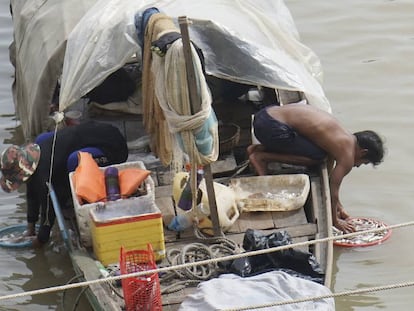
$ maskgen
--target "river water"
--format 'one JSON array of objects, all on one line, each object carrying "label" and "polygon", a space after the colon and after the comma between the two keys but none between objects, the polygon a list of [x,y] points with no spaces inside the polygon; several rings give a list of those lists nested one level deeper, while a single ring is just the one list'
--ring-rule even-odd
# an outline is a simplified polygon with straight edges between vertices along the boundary
[{"label": "river water", "polygon": [[[413,114],[414,82],[414,33],[414,0],[376,0],[364,1],[286,0],[294,18],[303,42],[314,50],[321,60],[324,70],[324,89],[333,109],[334,115],[352,132],[367,129],[378,131],[386,140],[387,152],[384,163],[377,167],[365,166],[354,170],[344,181],[340,195],[343,205],[351,215],[377,218],[391,225],[414,221],[412,181],[414,176],[414,167],[411,163],[414,152],[414,145],[408,138],[414,130]],[[394,230],[391,237],[384,244],[362,248],[335,248],[332,291],[338,293],[370,287],[402,284],[414,281],[414,248],[412,240],[414,230],[411,226]],[[0,296],[8,295],[47,287],[66,284],[74,275],[67,253],[58,241],[41,250],[22,249],[18,250],[0,249]],[[10,144],[22,142],[14,112],[11,90],[13,69],[9,62],[8,47],[12,39],[12,29],[7,0],[0,0],[0,149]],[[414,298],[412,286],[336,298],[337,310],[346,311],[395,310],[413,310]],[[72,310],[78,293],[53,293],[0,301],[0,310]],[[8,194],[0,191],[0,228],[12,224],[25,223],[25,210],[24,191]],[[77,310],[90,310],[82,299]]]}]

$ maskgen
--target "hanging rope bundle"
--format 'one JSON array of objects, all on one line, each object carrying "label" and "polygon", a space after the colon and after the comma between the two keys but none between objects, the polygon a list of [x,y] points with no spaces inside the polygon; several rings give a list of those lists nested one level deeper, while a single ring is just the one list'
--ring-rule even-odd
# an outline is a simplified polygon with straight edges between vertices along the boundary
[{"label": "hanging rope bundle", "polygon": [[[165,165],[173,162],[181,162],[183,153],[187,154],[191,163],[195,165],[205,165],[217,160],[219,145],[217,119],[211,106],[212,98],[202,68],[202,63],[193,45],[191,51],[197,88],[196,92],[201,102],[201,111],[193,111],[189,96],[189,91],[182,40],[178,39],[171,44],[166,52],[161,54],[154,51],[150,56],[148,44],[144,51],[144,63],[144,79],[151,90],[145,88],[144,103],[147,107],[146,114],[148,130],[155,132],[164,131],[162,122],[158,128],[153,120],[162,120],[163,116],[168,129],[168,134],[164,133],[163,137],[169,136],[171,141],[164,140],[166,154],[161,153],[161,140],[154,139],[157,146],[158,155]],[[151,16],[146,33],[146,44],[155,40],[166,34],[177,31],[171,18],[160,13]],[[152,72],[147,72],[150,64]],[[169,153],[174,150],[173,155]]]},{"label": "hanging rope bundle", "polygon": [[164,114],[158,102],[155,92],[154,84],[155,78],[151,70],[152,58],[153,54],[151,48],[152,42],[157,39],[160,33],[168,29],[170,31],[178,31],[171,18],[163,14],[152,14],[145,29],[143,55],[142,87],[143,93],[143,106],[144,124],[146,131],[150,137],[150,143],[152,152],[157,156],[164,165],[167,165],[171,163],[173,155],[171,140],[171,135],[168,129]]}]

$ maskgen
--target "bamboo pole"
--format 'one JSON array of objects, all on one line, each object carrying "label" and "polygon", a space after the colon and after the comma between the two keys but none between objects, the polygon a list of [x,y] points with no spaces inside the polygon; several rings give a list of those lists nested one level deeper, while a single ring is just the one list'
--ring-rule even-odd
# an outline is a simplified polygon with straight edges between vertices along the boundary
[{"label": "bamboo pole", "polygon": [[[186,16],[180,16],[178,19],[182,38],[183,50],[185,61],[190,102],[191,104],[191,110],[192,114],[199,112],[201,109],[201,101],[197,91],[197,86],[195,76],[194,66],[191,51],[190,41],[188,27],[189,22]],[[222,234],[219,222],[216,199],[215,194],[212,173],[210,163],[204,167],[204,175],[209,204],[210,215],[213,225],[213,231],[215,236],[221,236]],[[196,174],[191,174],[189,178],[197,179]]]}]

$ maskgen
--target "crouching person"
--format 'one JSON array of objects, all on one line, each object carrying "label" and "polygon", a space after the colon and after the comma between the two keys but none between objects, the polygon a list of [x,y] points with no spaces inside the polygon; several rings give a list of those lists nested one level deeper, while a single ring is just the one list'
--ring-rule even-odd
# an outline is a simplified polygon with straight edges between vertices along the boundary
[{"label": "crouching person", "polygon": [[[77,165],[77,153],[81,151],[90,152],[100,166],[104,166],[126,162],[128,155],[128,150],[126,141],[119,129],[109,124],[94,122],[90,121],[74,126],[64,128],[58,131],[54,142],[54,133],[45,133],[38,136],[35,142],[20,146],[12,145],[3,151],[0,158],[2,175],[0,182],[2,189],[6,192],[17,190],[24,182],[26,186],[27,210],[27,235],[33,236],[33,247],[40,247],[49,241],[50,233],[55,220],[55,213],[49,196],[48,181],[53,185],[57,198],[62,208],[72,207],[70,185],[68,176],[69,172],[75,169]],[[36,236],[35,225],[39,220],[40,216],[40,226]]]}]

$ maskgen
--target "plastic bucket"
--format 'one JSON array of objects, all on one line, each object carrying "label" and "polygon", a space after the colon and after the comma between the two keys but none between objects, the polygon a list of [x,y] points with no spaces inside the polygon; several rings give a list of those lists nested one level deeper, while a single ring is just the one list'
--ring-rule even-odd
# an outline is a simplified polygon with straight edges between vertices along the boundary
[{"label": "plastic bucket", "polygon": [[[239,217],[239,211],[237,207],[235,193],[231,188],[217,182],[213,182],[216,200],[217,209],[220,225],[221,228],[225,231],[229,229]],[[180,172],[175,175],[173,182],[173,197],[176,203],[178,202],[187,180],[190,175],[186,172]],[[202,192],[203,213],[196,213],[200,220],[210,215],[208,196],[205,183],[205,180],[201,181],[199,188]]]}]

